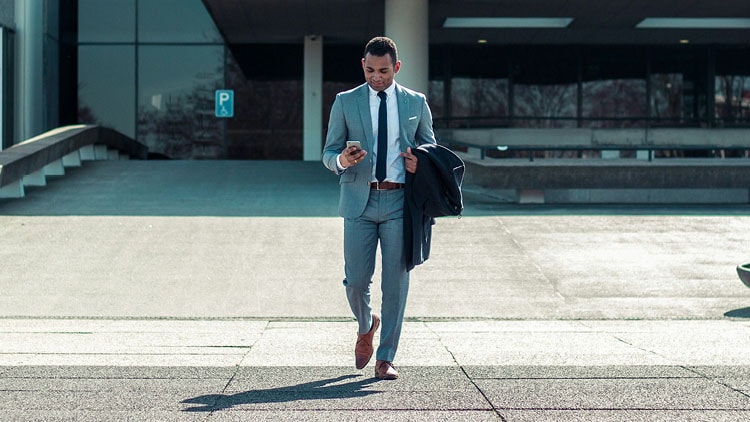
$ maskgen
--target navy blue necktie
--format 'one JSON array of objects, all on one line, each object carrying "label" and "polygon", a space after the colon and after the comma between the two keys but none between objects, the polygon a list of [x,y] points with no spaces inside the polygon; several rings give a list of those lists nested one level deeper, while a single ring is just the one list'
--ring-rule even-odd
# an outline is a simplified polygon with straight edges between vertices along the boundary
[{"label": "navy blue necktie", "polygon": [[382,91],[377,94],[380,100],[378,123],[378,140],[376,170],[376,178],[379,182],[383,182],[386,177],[386,166],[388,135],[386,96],[385,92]]}]

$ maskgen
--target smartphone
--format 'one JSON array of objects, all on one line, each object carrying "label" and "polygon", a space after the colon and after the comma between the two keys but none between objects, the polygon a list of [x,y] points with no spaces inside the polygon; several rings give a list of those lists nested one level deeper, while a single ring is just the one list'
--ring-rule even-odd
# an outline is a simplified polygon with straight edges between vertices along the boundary
[{"label": "smartphone", "polygon": [[354,147],[358,150],[362,149],[361,148],[361,142],[359,141],[347,141],[346,145],[347,147],[347,149],[353,146]]}]

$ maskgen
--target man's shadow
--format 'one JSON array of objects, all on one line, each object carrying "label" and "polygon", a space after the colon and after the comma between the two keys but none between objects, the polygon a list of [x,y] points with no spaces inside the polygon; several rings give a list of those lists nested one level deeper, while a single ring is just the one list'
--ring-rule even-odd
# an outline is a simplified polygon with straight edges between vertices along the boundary
[{"label": "man's shadow", "polygon": [[254,390],[233,394],[212,394],[200,396],[184,400],[180,403],[197,405],[182,410],[186,412],[209,412],[231,408],[235,406],[244,404],[275,403],[304,400],[320,400],[363,397],[380,393],[379,391],[367,391],[363,389],[379,381],[376,377],[348,382],[343,384],[329,385],[353,378],[361,377],[358,375],[345,375],[334,378],[300,384],[292,386]]}]

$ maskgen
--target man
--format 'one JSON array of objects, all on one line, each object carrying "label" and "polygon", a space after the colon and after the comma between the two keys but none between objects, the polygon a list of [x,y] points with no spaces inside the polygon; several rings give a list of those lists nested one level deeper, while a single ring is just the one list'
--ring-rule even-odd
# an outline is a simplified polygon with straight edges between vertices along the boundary
[{"label": "man", "polygon": [[[358,369],[365,368],[373,353],[372,339],[381,322],[380,317],[372,312],[370,304],[370,287],[374,270],[378,242],[381,248],[382,330],[376,356],[375,375],[381,379],[396,379],[399,375],[393,364],[401,332],[409,283],[404,247],[403,221],[405,172],[416,173],[418,161],[411,149],[423,143],[435,143],[431,113],[424,95],[399,85],[393,81],[401,66],[395,43],[387,37],[375,37],[367,43],[361,62],[366,82],[357,88],[338,94],[331,109],[326,141],[322,159],[325,166],[340,176],[340,192],[339,213],[344,219],[344,251],[346,296],[359,325],[355,354],[355,364]],[[359,145],[346,146],[348,141],[358,141]]]}]

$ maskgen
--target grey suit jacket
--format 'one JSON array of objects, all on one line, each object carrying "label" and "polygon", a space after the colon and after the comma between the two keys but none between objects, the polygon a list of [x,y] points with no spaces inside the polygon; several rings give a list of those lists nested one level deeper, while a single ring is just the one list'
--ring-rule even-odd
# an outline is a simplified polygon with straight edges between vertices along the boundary
[{"label": "grey suit jacket", "polygon": [[[368,87],[366,83],[351,90],[337,94],[330,113],[327,135],[322,157],[323,165],[340,176],[340,190],[339,213],[343,218],[358,218],[363,212],[369,198],[375,143],[371,119]],[[424,95],[420,93],[396,84],[396,94],[398,101],[399,129],[399,140],[401,152],[406,152],[407,147],[415,148],[423,143],[436,143],[432,123],[432,116]],[[337,165],[337,157],[345,148],[348,140],[360,141],[364,150],[368,152],[363,162],[340,172]]]}]

